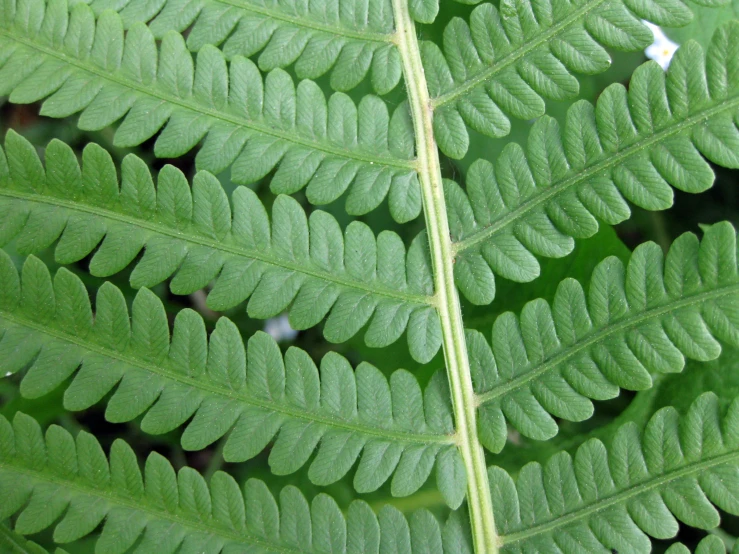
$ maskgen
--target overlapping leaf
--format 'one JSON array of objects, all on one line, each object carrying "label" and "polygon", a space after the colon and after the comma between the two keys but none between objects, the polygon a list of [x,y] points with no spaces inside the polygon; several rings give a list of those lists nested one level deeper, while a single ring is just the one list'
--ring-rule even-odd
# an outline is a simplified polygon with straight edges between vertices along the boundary
[{"label": "overlapping leaf", "polygon": [[467,331],[474,385],[479,396],[479,436],[486,447],[496,452],[503,448],[507,436],[506,421],[528,438],[547,440],[558,432],[553,416],[579,422],[592,416],[593,407],[589,399],[604,400],[617,396],[620,388],[641,391],[652,386],[652,374],[678,372],[683,369],[686,357],[700,361],[716,359],[722,350],[717,339],[739,346],[739,270],[735,230],[727,222],[710,227],[700,244],[695,235],[688,233],[676,239],[665,259],[657,244],[647,243],[636,248],[626,268],[616,257],[608,258],[595,267],[587,295],[578,281],[566,279],[559,286],[551,306],[542,299],[529,302],[518,317],[509,311],[498,318],[493,326],[492,348],[478,331]]},{"label": "overlapping leaf", "polygon": [[396,371],[388,381],[378,369],[363,362],[354,371],[346,359],[331,352],[322,359],[319,370],[305,351],[291,347],[284,356],[275,341],[262,331],[251,337],[246,348],[236,326],[226,318],[219,319],[214,331],[208,339],[202,318],[189,308],[176,315],[171,340],[166,314],[159,298],[143,288],[133,302],[131,322],[122,292],[108,283],[98,290],[95,317],[82,281],[64,268],[52,279],[45,265],[33,256],[27,259],[20,279],[9,257],[0,250],[0,355],[4,372],[12,373],[30,367],[21,384],[21,393],[32,398],[43,396],[71,379],[63,399],[67,410],[82,410],[94,405],[115,389],[107,403],[106,416],[111,422],[127,422],[144,414],[142,429],[157,435],[186,425],[181,442],[186,450],[201,450],[229,432],[223,453],[227,461],[244,461],[257,455],[276,438],[268,459],[275,474],[296,472],[317,451],[307,474],[317,484],[331,484],[345,475],[360,460],[353,482],[358,491],[373,491],[393,475],[392,492],[400,497],[414,492],[426,481],[436,462],[440,490],[455,508],[463,501],[466,481],[457,449],[453,445],[453,421],[445,380],[440,373],[423,394],[415,377],[403,370]]},{"label": "overlapping leaf", "polygon": [[408,0],[409,13],[414,20],[419,22],[428,24],[433,23],[439,11],[439,0]]},{"label": "overlapping leaf", "polygon": [[296,87],[287,72],[277,68],[264,79],[253,62],[237,55],[227,66],[223,54],[212,45],[201,48],[195,65],[181,35],[173,31],[165,34],[158,49],[151,31],[142,22],[134,25],[124,34],[120,15],[108,10],[102,13],[97,23],[89,6],[77,3],[68,14],[66,0],[8,0],[0,16],[0,95],[10,95],[11,102],[28,103],[46,99],[40,113],[61,118],[81,111],[79,127],[95,131],[122,119],[114,138],[118,146],[137,146],[159,132],[153,152],[160,157],[180,157],[206,138],[196,160],[199,167],[217,173],[231,166],[232,179],[239,184],[257,181],[277,167],[270,186],[275,193],[291,193],[306,187],[310,202],[323,205],[338,198],[351,187],[346,200],[347,211],[354,215],[365,214],[379,205],[388,194],[391,213],[399,221],[409,221],[421,212],[420,186],[414,169],[412,127],[406,104],[400,106],[390,118],[385,103],[375,96],[365,96],[357,107],[345,94],[336,93],[327,101],[317,84],[306,80]]},{"label": "overlapping leaf", "polygon": [[718,165],[739,168],[739,21],[719,28],[706,57],[694,41],[678,49],[666,76],[654,61],[640,66],[630,80],[629,91],[619,84],[611,85],[600,96],[595,108],[583,100],[570,108],[563,133],[554,119],[544,116],[532,126],[526,153],[515,142],[507,145],[494,165],[482,160],[475,162],[468,173],[467,193],[449,181],[446,188],[450,214],[450,225],[458,256],[455,265],[455,281],[466,296],[477,305],[491,302],[495,294],[495,274],[521,283],[538,277],[540,267],[534,255],[562,258],[573,249],[573,238],[590,237],[598,230],[597,218],[613,225],[626,219],[631,214],[626,200],[648,210],[663,210],[672,205],[673,192],[670,186],[694,194],[713,186],[714,173],[701,154]]},{"label": "overlapping leaf", "polygon": [[[392,42],[393,24],[391,0],[362,0],[320,1],[294,0],[285,1],[267,0],[173,0],[167,1],[132,0],[116,4],[126,27],[153,19],[149,25],[155,37],[161,38],[170,30],[182,32],[193,26],[186,39],[189,50],[197,51],[208,45],[220,46],[228,60],[238,56],[252,57],[259,52],[258,63],[263,72],[293,64],[298,78],[315,79],[331,71],[331,88],[344,91],[355,87],[371,72],[371,81],[375,90],[382,95],[389,92],[398,84],[402,71],[399,53]],[[111,7],[111,3],[104,0],[94,0],[89,4],[98,14]]]},{"label": "overlapping leaf", "polygon": [[[344,515],[335,500],[325,494],[316,495],[310,504],[296,487],[286,486],[279,493],[279,504],[262,480],[250,479],[241,487],[225,472],[216,472],[208,484],[194,469],[185,466],[176,473],[168,461],[157,453],[149,454],[142,476],[134,451],[120,438],[113,443],[108,460],[96,438],[83,431],[75,437],[57,425],[49,427],[44,436],[37,422],[23,414],[17,414],[12,424],[0,416],[0,493],[4,500],[0,505],[0,517],[4,519],[19,512],[14,531],[23,534],[33,534],[55,525],[53,535],[56,543],[67,543],[88,535],[102,524],[102,532],[96,543],[96,552],[100,554],[119,554],[135,546],[138,553],[164,552],[177,553],[201,552],[229,554],[243,553],[298,552],[364,554],[398,552],[442,552],[442,539],[448,553],[469,551],[470,547],[459,517],[453,516],[442,529],[435,517],[425,510],[417,512],[409,521],[395,508],[386,506],[376,515],[368,504],[358,500],[351,503]],[[451,550],[458,546],[466,550]]]},{"label": "overlapping leaf", "polygon": [[[709,535],[700,541],[693,554],[726,554],[727,550],[726,546],[722,540],[717,536],[713,535]],[[690,550],[686,546],[681,543],[675,543],[667,549],[666,554],[690,554]],[[739,547],[735,546],[732,550],[733,554],[739,552]]]},{"label": "overlapping leaf", "polygon": [[[501,0],[499,10],[491,3],[481,4],[472,12],[469,23],[455,16],[446,27],[443,39],[444,52],[434,43],[424,43],[422,52],[434,108],[434,130],[440,149],[450,157],[461,158],[467,151],[469,138],[466,126],[491,137],[506,136],[510,129],[509,115],[523,120],[538,117],[545,113],[544,99],[563,100],[576,97],[580,86],[573,73],[595,74],[606,70],[611,64],[606,48],[628,51],[642,50],[652,42],[653,35],[640,19],[670,27],[677,27],[689,23],[694,15],[682,0],[586,0],[575,2],[564,0]],[[726,4],[729,0],[699,0],[696,4],[709,7]]]},{"label": "overlapping leaf", "polygon": [[122,163],[120,189],[115,167],[108,153],[94,144],[84,149],[82,170],[70,147],[53,140],[46,150],[44,168],[32,145],[11,130],[7,135],[5,153],[0,148],[0,246],[15,237],[19,251],[32,254],[58,241],[55,258],[61,263],[72,263],[95,251],[89,267],[94,276],[109,276],[123,269],[145,249],[130,278],[133,287],[152,286],[174,275],[170,285],[175,294],[187,294],[216,282],[208,297],[208,305],[217,311],[232,307],[249,298],[248,311],[252,317],[267,318],[289,309],[291,326],[304,330],[321,322],[328,314],[323,333],[332,342],[345,341],[369,323],[365,336],[366,344],[380,348],[396,341],[407,328],[411,354],[422,363],[431,359],[441,346],[439,320],[428,299],[434,290],[423,235],[419,235],[406,254],[403,242],[395,233],[383,232],[376,238],[366,225],[353,221],[343,234],[334,217],[316,210],[308,219],[298,202],[287,196],[279,196],[273,205],[271,226],[265,209],[253,191],[241,186],[234,192],[231,206],[218,180],[206,172],[197,173],[191,190],[182,173],[168,165],[159,173],[157,189],[144,162],[131,154]]},{"label": "overlapping leaf", "polygon": [[662,380],[658,385],[658,389],[653,396],[653,409],[666,406],[671,406],[682,412],[701,394],[708,391],[716,393],[722,405],[727,405],[739,395],[739,350],[723,344],[721,354],[717,359],[707,362],[689,362],[681,373]]},{"label": "overlapping leaf", "polygon": [[[35,542],[28,540],[20,534],[16,533],[4,524],[0,524],[0,550],[6,554],[49,554],[47,550]],[[63,549],[56,549],[54,554],[68,554]]]},{"label": "overlapping leaf", "polygon": [[502,469],[493,467],[489,470],[496,521],[503,553],[538,552],[596,553],[619,552],[648,552],[652,549],[649,536],[661,539],[673,538],[679,530],[678,522],[708,530],[721,522],[716,506],[732,515],[739,512],[739,400],[734,402],[725,416],[719,412],[715,396],[709,393],[699,397],[685,416],[680,417],[673,408],[665,408],[652,416],[642,435],[634,423],[623,426],[615,435],[608,449],[599,440],[591,440],[581,446],[573,457],[564,452],[554,456],[544,466],[534,462],[523,467],[515,481]]}]

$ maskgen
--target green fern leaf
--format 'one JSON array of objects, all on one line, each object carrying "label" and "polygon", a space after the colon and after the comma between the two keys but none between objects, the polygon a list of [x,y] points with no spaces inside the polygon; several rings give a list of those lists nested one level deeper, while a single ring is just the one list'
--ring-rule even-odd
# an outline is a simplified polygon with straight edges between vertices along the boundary
[{"label": "green fern leaf", "polygon": [[297,488],[287,485],[279,494],[279,504],[262,480],[249,479],[241,489],[234,479],[224,472],[216,472],[208,484],[195,470],[185,467],[176,473],[168,461],[157,453],[149,454],[142,476],[134,451],[120,438],[113,443],[108,460],[96,438],[83,431],[74,438],[62,428],[53,424],[43,436],[38,423],[20,412],[11,424],[0,416],[0,493],[5,501],[0,506],[0,518],[19,512],[14,531],[23,534],[37,533],[55,524],[54,541],[67,543],[89,535],[103,522],[103,529],[95,547],[99,554],[123,553],[136,544],[138,552],[220,552],[227,554],[246,552],[342,552],[364,554],[392,552],[391,545],[410,544],[412,537],[437,538],[441,544],[442,531],[438,521],[427,511],[419,511],[409,523],[397,509],[386,505],[376,517],[368,503],[353,500],[345,516],[335,501],[322,492],[309,504]]},{"label": "green fern leaf", "polygon": [[410,14],[415,21],[428,24],[433,23],[439,11],[439,0],[409,0],[408,5]]},{"label": "green fern leaf", "polygon": [[598,218],[612,225],[627,219],[631,212],[625,199],[648,210],[664,210],[673,204],[673,192],[670,186],[695,194],[713,186],[714,173],[701,154],[714,163],[732,168],[739,168],[739,129],[735,120],[739,111],[739,60],[732,49],[739,40],[739,21],[722,27],[716,34],[705,58],[698,44],[690,42],[678,50],[666,75],[653,61],[639,67],[631,78],[629,92],[619,84],[610,85],[600,96],[596,108],[582,100],[570,108],[563,133],[554,118],[542,117],[532,126],[526,154],[515,142],[507,145],[494,165],[478,159],[469,170],[466,195],[454,182],[447,182],[446,194],[450,207],[450,226],[456,245],[455,277],[460,290],[475,304],[491,303],[495,293],[494,274],[519,282],[531,281],[539,275],[539,265],[534,255],[559,258],[572,252],[575,238],[591,237],[598,229]]},{"label": "green fern leaf", "polygon": [[[692,21],[693,11],[685,0],[507,0],[467,9],[430,0],[0,0],[0,94],[13,103],[42,103],[41,114],[61,119],[78,113],[80,129],[97,132],[115,123],[113,146],[147,149],[160,158],[181,156],[198,147],[191,183],[171,165],[154,175],[141,158],[129,154],[117,168],[108,152],[91,144],[80,153],[54,139],[40,156],[30,142],[10,131],[0,152],[0,244],[13,254],[0,252],[0,374],[11,377],[1,388],[22,403],[45,397],[69,411],[98,410],[113,425],[135,421],[145,433],[177,437],[173,458],[209,447],[216,454],[204,477],[153,453],[141,470],[132,448],[116,440],[108,457],[92,434],[42,428],[11,403],[12,423],[0,416],[0,547],[35,548],[24,536],[109,553],[234,554],[246,552],[437,553],[451,554],[648,552],[653,539],[672,541],[684,525],[710,530],[720,524],[719,511],[739,515],[739,399],[727,387],[718,398],[704,383],[659,409],[689,359],[696,370],[728,372],[739,341],[739,249],[731,223],[702,226],[703,240],[685,233],[666,252],[650,242],[617,259],[596,251],[584,272],[570,265],[576,238],[594,238],[601,223],[617,224],[630,216],[629,202],[650,211],[671,207],[674,189],[698,194],[714,185],[711,163],[739,169],[739,21],[719,28],[706,52],[688,40],[664,74],[654,62],[640,66],[626,87],[612,84],[593,103],[569,101],[579,93],[578,74],[600,74],[612,63],[607,49],[637,51],[653,40],[647,21],[675,27]],[[165,305],[155,293],[165,281],[176,296],[189,294],[200,309],[222,311],[244,303],[249,317],[269,318],[285,312],[294,329],[319,328],[329,343],[348,341],[361,331],[374,357],[404,366],[391,347],[403,333],[422,374],[377,369],[346,344],[347,357],[311,346],[311,333],[284,350],[264,331],[245,338],[235,322],[212,312],[212,330],[194,310]],[[494,138],[509,135],[512,116],[532,121],[527,145],[506,144],[496,162],[474,161],[460,185],[441,176],[454,168],[439,157],[467,157],[473,130]],[[463,309],[458,292],[482,307],[493,302],[499,276],[517,287],[541,275],[540,257],[556,259],[564,274],[509,299],[519,313]],[[91,297],[82,279],[63,267],[52,274],[39,257],[52,246],[55,262],[101,278],[125,272],[135,293],[104,282]],[[291,485],[273,497],[273,483],[300,470],[306,488],[351,484],[341,505],[323,493],[309,501]],[[215,466],[223,462],[266,465],[267,483],[251,479],[242,486]],[[594,402],[649,388],[617,416],[594,412]],[[230,168],[234,184],[271,185],[270,203],[245,186],[228,197],[216,176]],[[563,123],[543,114],[549,100],[569,103]],[[343,197],[347,218],[301,206],[335,204]],[[424,219],[402,233],[372,230],[416,220],[423,207]],[[723,553],[721,542],[708,538],[697,547],[700,554]],[[518,434],[526,438],[495,460],[502,468],[487,465]],[[399,508],[447,504],[406,517]],[[569,431],[541,448],[533,445],[557,435],[561,418]],[[377,508],[352,499],[355,492],[378,499]],[[357,222],[386,201],[393,223],[380,212]],[[697,0],[703,9],[735,0]],[[444,30],[439,45],[420,40]],[[587,286],[572,277],[593,269]],[[430,366],[443,347],[443,370]],[[493,324],[491,341],[476,329]]]},{"label": "green fern leaf", "polygon": [[98,292],[95,317],[82,281],[64,268],[52,279],[44,263],[30,256],[19,278],[10,258],[0,250],[0,354],[4,372],[12,373],[30,367],[21,384],[22,395],[37,399],[71,379],[63,399],[67,410],[85,410],[116,389],[107,402],[106,419],[122,423],[144,415],[141,425],[144,431],[159,435],[186,424],[181,443],[186,450],[200,450],[230,432],[223,451],[226,461],[241,462],[258,455],[277,436],[268,460],[274,473],[283,475],[299,470],[317,450],[307,475],[315,484],[326,485],[341,479],[359,461],[353,484],[360,493],[375,490],[393,475],[392,493],[402,497],[413,493],[427,480],[438,457],[437,473],[441,491],[455,508],[463,502],[466,483],[454,442],[451,409],[443,374],[434,378],[424,394],[412,374],[398,369],[388,381],[376,367],[363,363],[354,371],[346,359],[332,352],[322,359],[319,370],[305,351],[291,347],[283,357],[276,342],[262,331],[251,337],[246,348],[235,324],[221,317],[208,340],[202,318],[192,310],[182,310],[175,320],[171,340],[163,304],[152,292],[142,288],[133,303],[131,324],[123,295],[114,285],[104,284]]},{"label": "green fern leaf", "polygon": [[201,48],[195,65],[181,35],[171,31],[165,35],[158,50],[151,31],[139,22],[124,35],[121,16],[108,10],[95,22],[91,8],[77,3],[68,15],[66,0],[10,0],[0,19],[0,95],[10,95],[11,102],[28,103],[46,99],[40,113],[57,118],[80,112],[79,127],[97,131],[123,118],[113,141],[119,146],[136,146],[159,133],[154,149],[158,157],[176,157],[185,154],[206,137],[196,159],[198,167],[216,173],[232,166],[232,179],[241,185],[259,180],[279,165],[270,185],[275,193],[293,193],[307,186],[307,198],[316,205],[332,202],[352,186],[345,202],[348,213],[359,216],[376,208],[388,194],[391,213],[401,223],[417,217],[421,208],[420,186],[414,169],[412,131],[407,105],[400,105],[390,117],[385,103],[375,96],[365,96],[357,107],[346,94],[336,93],[327,102],[321,89],[311,81],[303,81],[296,87],[287,72],[276,68],[263,80],[256,66],[247,58],[235,57],[227,67],[223,54],[212,45]]},{"label": "green fern leaf", "polygon": [[701,243],[693,234],[684,234],[674,242],[664,261],[661,249],[654,242],[638,246],[625,269],[616,257],[607,258],[594,269],[587,298],[581,285],[569,278],[560,283],[551,306],[541,299],[529,302],[518,317],[510,312],[500,315],[493,327],[492,350],[479,331],[467,331],[475,385],[479,400],[479,433],[484,446],[497,453],[504,447],[506,434],[506,421],[527,437],[545,441],[557,433],[557,425],[551,415],[573,421],[581,421],[592,416],[593,407],[589,399],[603,400],[617,396],[620,388],[640,391],[652,386],[652,374],[678,372],[684,367],[686,357],[697,360],[712,360],[719,356],[722,348],[716,339],[739,346],[739,270],[735,230],[727,222],[710,227]]},{"label": "green fern leaf", "polygon": [[[660,25],[675,27],[689,24],[694,14],[682,0],[590,0],[572,3],[561,0],[539,2],[502,0],[498,10],[492,3],[483,3],[472,11],[469,24],[458,17],[453,18],[444,31],[443,50],[434,43],[424,42],[422,53],[426,70],[429,75],[429,90],[435,110],[434,129],[440,150],[454,158],[461,158],[466,153],[469,140],[465,126],[492,137],[506,136],[510,129],[508,115],[523,119],[532,119],[545,114],[545,99],[564,100],[576,97],[580,87],[574,73],[594,74],[605,71],[611,64],[606,48],[628,51],[642,50],[652,42],[653,34],[639,19],[645,19]],[[728,0],[702,0],[697,4],[715,6],[726,4]]]},{"label": "green fern leaf", "polygon": [[168,165],[159,173],[157,190],[144,162],[131,154],[122,162],[120,190],[115,167],[108,152],[93,144],[84,149],[82,170],[69,146],[53,140],[46,150],[45,169],[31,144],[11,130],[6,137],[5,153],[0,149],[0,246],[14,238],[21,253],[39,252],[59,239],[55,255],[59,263],[73,263],[95,251],[89,268],[94,275],[107,277],[125,268],[145,249],[130,278],[133,287],[151,287],[173,276],[170,287],[175,294],[190,294],[216,280],[207,302],[212,309],[225,310],[250,298],[247,311],[251,317],[268,318],[289,308],[292,327],[307,330],[328,316],[323,334],[333,343],[347,340],[370,322],[364,338],[369,346],[380,347],[394,343],[408,327],[408,343],[413,357],[425,363],[435,355],[441,343],[438,317],[429,302],[433,289],[423,234],[416,238],[406,256],[404,244],[396,234],[386,231],[376,238],[365,224],[352,222],[343,235],[334,217],[316,210],[308,219],[295,199],[279,195],[273,206],[271,227],[263,205],[252,191],[242,186],[233,193],[233,210],[216,178],[206,172],[197,173],[191,190],[181,172]]},{"label": "green fern leaf", "polygon": [[[301,79],[316,79],[331,70],[330,85],[335,90],[346,91],[357,86],[370,72],[373,88],[380,94],[387,94],[399,83],[402,70],[397,48],[392,42],[393,24],[391,1],[385,0],[328,2],[270,2],[259,0],[228,2],[222,0],[168,1],[132,0],[115,5],[127,29],[137,22],[153,20],[149,25],[156,38],[162,38],[169,30],[183,32],[192,27],[186,42],[189,50],[198,51],[209,45],[219,45],[228,60],[238,56],[251,57],[258,54],[258,65],[263,72],[293,64],[297,75]],[[104,0],[95,0],[89,4],[97,15],[112,5]]]},{"label": "green fern leaf", "polygon": [[734,402],[725,416],[721,417],[715,396],[707,394],[700,397],[683,418],[672,408],[662,409],[653,416],[641,434],[634,423],[620,427],[608,449],[598,440],[591,440],[581,446],[573,457],[563,452],[552,457],[546,464],[530,463],[522,468],[515,483],[505,471],[495,466],[489,469],[496,519],[503,553],[528,551],[545,552],[649,552],[651,548],[649,536],[662,539],[674,537],[678,530],[678,521],[701,529],[710,529],[719,525],[719,514],[714,506],[732,514],[739,514],[739,400]]}]

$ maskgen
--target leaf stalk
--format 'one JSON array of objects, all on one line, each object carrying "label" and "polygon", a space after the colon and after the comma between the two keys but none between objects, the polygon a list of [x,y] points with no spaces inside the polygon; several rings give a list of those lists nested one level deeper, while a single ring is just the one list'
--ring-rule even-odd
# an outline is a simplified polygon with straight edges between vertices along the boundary
[{"label": "leaf stalk", "polygon": [[476,554],[497,554],[499,550],[484,452],[477,435],[476,400],[472,382],[459,298],[453,275],[453,253],[443,189],[438,150],[434,139],[432,123],[433,112],[421,59],[418,39],[406,0],[392,0],[396,29],[395,41],[400,52],[415,134],[418,170],[435,284],[438,312],[442,329],[443,347],[454,413],[459,448],[464,462],[468,483],[467,500]]}]

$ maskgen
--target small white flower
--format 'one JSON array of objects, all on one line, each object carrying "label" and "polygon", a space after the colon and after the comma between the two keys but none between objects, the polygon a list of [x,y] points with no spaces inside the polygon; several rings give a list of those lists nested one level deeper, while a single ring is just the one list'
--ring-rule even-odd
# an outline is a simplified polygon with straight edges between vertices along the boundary
[{"label": "small white flower", "polygon": [[645,53],[647,57],[655,61],[666,71],[673,56],[679,45],[670,40],[659,27],[648,22],[644,21],[645,25],[652,31],[654,38],[654,42],[646,48]]},{"label": "small white flower", "polygon": [[264,328],[264,331],[274,338],[278,342],[294,340],[298,333],[299,332],[290,326],[288,318],[286,314],[279,315],[280,316],[266,320]]},{"label": "small white flower", "polygon": [[13,373],[9,371],[9,373],[8,371],[5,375],[5,377],[8,377],[12,375]]}]

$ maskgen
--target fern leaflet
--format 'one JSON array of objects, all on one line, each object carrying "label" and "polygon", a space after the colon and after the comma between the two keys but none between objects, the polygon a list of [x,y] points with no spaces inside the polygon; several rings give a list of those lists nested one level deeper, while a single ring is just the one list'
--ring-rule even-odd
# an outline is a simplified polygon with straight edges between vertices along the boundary
[{"label": "fern leaflet", "polygon": [[200,50],[195,66],[181,35],[171,31],[163,37],[159,51],[149,28],[139,22],[124,34],[120,15],[106,10],[96,23],[90,7],[77,3],[68,14],[66,0],[9,0],[0,24],[0,95],[9,94],[12,102],[29,103],[47,98],[41,113],[56,118],[81,112],[79,124],[82,129],[99,130],[123,118],[114,138],[117,146],[137,146],[160,131],[154,150],[158,157],[178,157],[189,151],[205,137],[205,142],[197,157],[198,167],[217,173],[232,165],[232,179],[239,184],[258,181],[279,164],[270,186],[275,193],[293,193],[305,187],[310,202],[323,205],[340,197],[351,186],[346,206],[352,215],[365,214],[378,206],[388,194],[391,212],[398,221],[409,221],[421,212],[420,192],[413,160],[413,133],[406,104],[398,107],[390,118],[385,103],[375,96],[366,96],[357,107],[345,94],[335,93],[327,103],[323,93],[313,81],[302,81],[296,89],[289,74],[278,68],[263,78],[252,61],[238,56],[227,66],[222,53],[211,45]]},{"label": "fern leaflet", "polygon": [[[31,417],[18,413],[11,424],[0,416],[0,487],[5,500],[0,507],[0,517],[5,518],[20,511],[14,530],[23,534],[35,533],[54,525],[54,540],[59,543],[66,543],[88,535],[104,521],[102,533],[96,543],[96,552],[103,554],[123,553],[136,544],[136,552],[219,552],[226,554],[249,552],[311,553],[342,552],[357,554],[387,552],[411,552],[411,540],[425,542],[441,553],[442,529],[435,517],[426,511],[415,514],[410,522],[396,509],[386,505],[376,517],[368,504],[359,500],[352,502],[345,516],[335,501],[326,494],[318,494],[309,505],[298,488],[287,486],[281,490],[278,503],[262,480],[248,479],[242,490],[233,478],[224,472],[216,472],[208,485],[196,471],[186,467],[176,473],[167,460],[157,453],[149,454],[142,477],[135,454],[120,438],[113,443],[108,460],[96,439],[88,433],[80,432],[75,439],[60,426],[50,426],[44,437],[38,424]],[[457,516],[453,516],[443,528],[444,543],[469,549]]]},{"label": "fern leaflet", "polygon": [[702,361],[716,359],[722,350],[717,338],[729,344],[739,345],[739,266],[737,262],[736,232],[729,223],[721,223],[710,228],[701,242],[692,234],[685,234],[674,242],[664,262],[661,249],[653,242],[638,246],[625,269],[615,256],[604,260],[594,270],[587,299],[581,285],[571,278],[560,283],[551,306],[541,299],[528,302],[519,317],[509,312],[499,316],[493,327],[492,350],[479,331],[467,331],[474,379],[479,400],[480,438],[495,453],[505,445],[506,420],[524,435],[539,440],[549,439],[557,433],[557,426],[550,414],[578,422],[591,417],[594,408],[588,398],[600,400],[616,397],[620,388],[643,390],[652,386],[652,374],[678,372],[684,367],[686,357]]},{"label": "fern leaflet", "polygon": [[581,446],[573,457],[566,453],[557,454],[545,464],[531,463],[522,468],[515,482],[504,470],[494,467],[489,470],[502,552],[611,552],[648,552],[652,549],[648,536],[666,539],[677,534],[679,521],[698,528],[711,529],[719,524],[719,514],[714,505],[732,514],[739,513],[739,434],[739,401],[734,401],[724,417],[719,412],[715,395],[707,392],[695,401],[686,415],[680,418],[673,408],[663,408],[651,418],[642,434],[634,423],[619,428],[608,450],[599,440],[591,440]]},{"label": "fern leaflet", "polygon": [[626,200],[649,210],[662,210],[672,206],[673,192],[669,185],[693,194],[711,188],[715,176],[702,154],[715,163],[732,168],[739,168],[739,130],[736,119],[739,112],[739,59],[732,50],[739,39],[739,21],[719,28],[705,57],[697,43],[691,42],[678,49],[666,75],[653,61],[639,67],[631,78],[629,93],[619,84],[610,85],[600,96],[596,108],[582,100],[570,108],[563,134],[554,118],[540,117],[530,132],[527,153],[514,142],[507,145],[494,165],[478,159],[469,170],[466,195],[455,183],[447,182],[446,192],[450,208],[450,224],[457,254],[454,277],[462,292],[475,304],[491,303],[495,293],[495,274],[523,283],[538,277],[540,268],[535,256],[562,257],[572,252],[575,238],[591,237],[598,229],[597,218],[611,224],[621,223],[631,215]]},{"label": "fern leaflet", "polygon": [[403,370],[396,371],[388,381],[380,371],[365,362],[354,371],[346,359],[331,352],[322,359],[319,370],[305,351],[291,347],[283,357],[275,341],[262,331],[251,337],[246,349],[236,326],[226,318],[220,318],[208,341],[203,320],[193,310],[181,310],[175,321],[171,341],[164,306],[154,294],[143,288],[134,300],[130,325],[124,297],[116,287],[105,283],[98,292],[95,317],[82,281],[63,268],[52,279],[45,265],[34,257],[27,259],[20,279],[8,256],[0,252],[0,351],[4,371],[15,372],[29,366],[20,388],[26,397],[40,398],[74,377],[63,396],[66,409],[85,410],[116,389],[107,402],[106,419],[115,422],[126,422],[145,414],[140,426],[151,434],[163,434],[186,424],[181,443],[186,450],[201,450],[228,433],[223,456],[230,462],[246,461],[260,453],[277,437],[268,458],[273,473],[284,475],[299,470],[317,450],[308,473],[314,483],[327,486],[344,476],[360,460],[353,484],[361,493],[375,490],[394,474],[391,491],[398,496],[410,495],[426,481],[436,462],[439,488],[451,504],[458,507],[464,497],[465,481],[458,452],[453,446],[451,409],[442,374],[435,378],[423,394],[414,376]]},{"label": "fern leaflet", "polygon": [[[467,151],[469,139],[465,125],[490,137],[506,136],[511,128],[506,114],[523,119],[532,119],[545,113],[544,99],[565,100],[576,96],[580,88],[574,72],[590,74],[602,72],[610,66],[610,58],[604,47],[627,51],[642,50],[653,41],[651,32],[639,18],[670,27],[686,25],[693,18],[690,8],[680,0],[587,0],[580,2],[557,0],[534,2],[527,0],[502,0],[498,9],[491,3],[481,4],[472,12],[469,25],[460,18],[453,18],[445,29],[443,43],[445,55],[435,43],[425,42],[422,50],[435,112],[434,129],[440,150],[454,158],[461,158]],[[698,5],[715,6],[725,4],[728,0],[701,0]]]},{"label": "fern leaflet", "polygon": [[[316,79],[331,70],[330,85],[335,90],[346,91],[355,87],[370,73],[373,87],[380,94],[388,94],[398,83],[401,76],[401,66],[397,50],[392,41],[393,24],[390,0],[373,0],[369,2],[354,0],[308,2],[300,1],[238,0],[162,1],[132,0],[116,5],[125,26],[129,27],[136,22],[153,20],[149,25],[155,37],[161,38],[171,29],[182,33],[192,26],[186,41],[189,50],[197,51],[209,45],[219,45],[228,59],[238,56],[251,57],[259,53],[258,64],[262,72],[294,64],[296,75],[302,79]],[[110,7],[110,2],[94,1],[89,4],[97,14]]]},{"label": "fern leaflet", "polygon": [[441,342],[438,318],[430,304],[433,287],[423,235],[419,235],[406,254],[402,240],[395,233],[383,232],[377,239],[366,225],[356,221],[347,227],[344,237],[334,217],[316,210],[308,219],[299,204],[289,196],[279,196],[273,206],[271,227],[263,205],[252,191],[242,186],[233,193],[233,211],[217,178],[202,171],[193,180],[192,193],[183,174],[168,165],[159,173],[157,190],[144,162],[131,154],[122,162],[120,190],[114,165],[108,152],[93,144],[84,150],[82,170],[71,148],[54,140],[47,149],[45,169],[32,146],[11,130],[6,136],[6,152],[0,151],[0,246],[16,237],[17,247],[24,253],[39,252],[59,239],[55,255],[60,264],[78,261],[97,249],[91,263],[92,274],[105,277],[124,269],[145,247],[145,253],[130,276],[133,287],[151,287],[174,275],[170,287],[175,294],[188,294],[216,280],[207,302],[212,309],[225,310],[250,298],[247,311],[251,317],[268,318],[289,308],[292,327],[305,330],[321,322],[329,313],[323,333],[332,342],[346,341],[371,321],[364,338],[369,346],[381,347],[395,342],[407,328],[411,354],[424,363],[436,354]]}]

